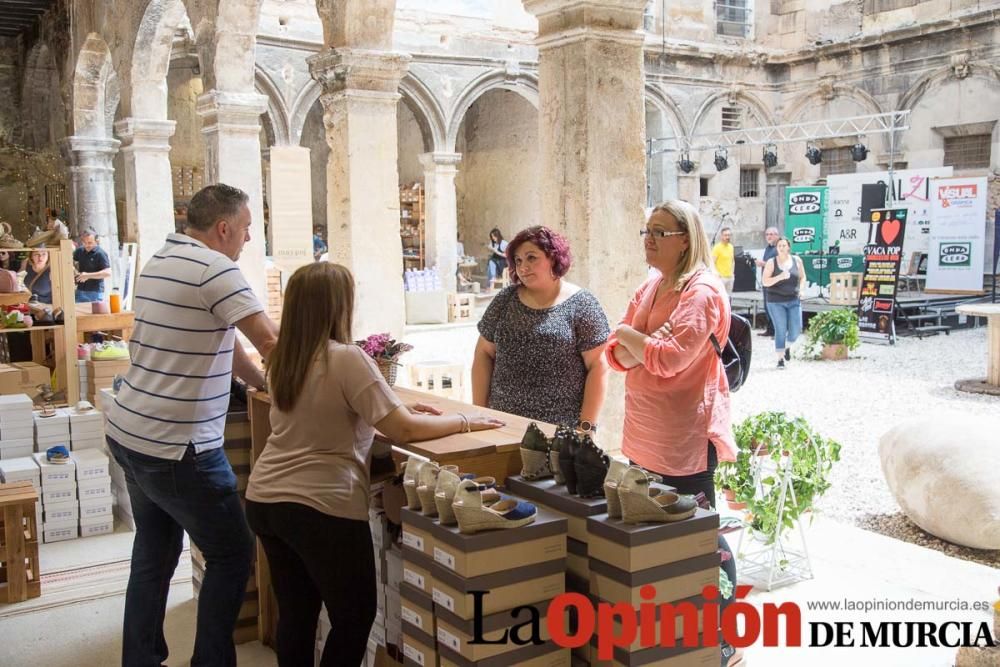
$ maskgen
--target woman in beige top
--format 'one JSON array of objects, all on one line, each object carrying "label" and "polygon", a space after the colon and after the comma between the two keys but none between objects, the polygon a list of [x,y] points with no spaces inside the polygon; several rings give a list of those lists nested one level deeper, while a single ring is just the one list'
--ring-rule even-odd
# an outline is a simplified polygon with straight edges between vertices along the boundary
[{"label": "woman in beige top", "polygon": [[312,664],[315,633],[321,603],[325,604],[332,627],[323,652],[321,666],[361,664],[377,608],[374,552],[368,521],[370,451],[376,428],[397,443],[437,438],[465,431],[498,428],[502,422],[478,415],[445,415],[422,404],[406,408],[385,382],[372,359],[352,342],[351,331],[355,284],[348,269],[336,264],[314,263],[295,271],[287,286],[278,343],[269,360],[272,432],[251,474],[246,495],[246,517],[265,549],[279,608],[277,651],[280,666]]}]

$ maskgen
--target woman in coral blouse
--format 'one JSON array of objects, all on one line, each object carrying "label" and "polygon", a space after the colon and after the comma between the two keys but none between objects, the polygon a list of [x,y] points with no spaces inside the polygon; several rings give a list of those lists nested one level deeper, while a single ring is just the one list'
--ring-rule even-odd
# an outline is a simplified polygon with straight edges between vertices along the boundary
[{"label": "woman in coral blouse", "polygon": [[[665,482],[684,494],[704,493],[711,504],[715,505],[714,471],[719,460],[734,461],[736,450],[731,426],[728,382],[720,360],[709,339],[712,333],[723,343],[729,334],[730,310],[728,298],[719,278],[711,272],[709,244],[696,209],[686,202],[671,200],[655,207],[642,233],[647,263],[658,271],[636,291],[622,320],[608,342],[606,353],[611,368],[626,373],[626,404],[622,451],[633,463],[663,476]],[[734,587],[736,582],[735,564],[727,543],[721,536],[722,566]],[[723,644],[723,665],[734,666],[743,658],[741,653]]]}]

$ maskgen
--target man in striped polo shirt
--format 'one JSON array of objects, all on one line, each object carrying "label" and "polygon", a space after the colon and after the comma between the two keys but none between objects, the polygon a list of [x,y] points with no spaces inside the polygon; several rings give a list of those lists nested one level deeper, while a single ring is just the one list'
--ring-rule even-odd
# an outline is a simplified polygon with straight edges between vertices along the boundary
[{"label": "man in striped polo shirt", "polygon": [[112,454],[124,470],[136,525],[130,576],[126,595],[122,662],[125,667],[161,665],[169,655],[162,628],[170,582],[182,550],[183,531],[187,532],[205,556],[206,570],[198,602],[197,627],[192,666],[237,664],[232,635],[249,575],[254,545],[237,493],[237,479],[221,448],[233,373],[253,386],[263,386],[264,378],[235,337],[238,328],[265,358],[276,343],[277,330],[235,263],[249,237],[251,218],[244,191],[220,183],[202,189],[191,200],[184,234],[169,234],[165,244],[148,262],[136,281],[134,334],[130,342],[132,365],[107,415],[107,441]]}]

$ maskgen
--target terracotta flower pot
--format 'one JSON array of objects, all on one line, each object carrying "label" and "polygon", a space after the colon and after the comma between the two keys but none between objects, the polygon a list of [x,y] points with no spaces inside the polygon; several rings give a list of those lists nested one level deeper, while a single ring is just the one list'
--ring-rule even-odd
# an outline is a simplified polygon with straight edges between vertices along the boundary
[{"label": "terracotta flower pot", "polygon": [[846,346],[842,344],[824,344],[821,353],[821,358],[825,360],[844,360],[848,358],[848,350]]},{"label": "terracotta flower pot", "polygon": [[735,510],[741,510],[747,508],[747,502],[736,502],[732,500],[727,499],[727,504],[730,509]]},{"label": "terracotta flower pot", "polygon": [[735,501],[735,490],[728,488],[724,488],[724,494],[727,502]]}]

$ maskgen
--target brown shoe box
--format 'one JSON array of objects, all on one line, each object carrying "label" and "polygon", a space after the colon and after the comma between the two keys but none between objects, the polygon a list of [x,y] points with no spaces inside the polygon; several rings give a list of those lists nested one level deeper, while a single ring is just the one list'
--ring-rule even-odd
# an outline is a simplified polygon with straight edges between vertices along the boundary
[{"label": "brown shoe box", "polygon": [[422,515],[418,512],[404,508],[401,510],[402,532],[401,538],[403,546],[433,558],[434,540],[430,530],[430,524],[436,520]]},{"label": "brown shoe box", "polygon": [[607,503],[604,497],[584,499],[569,493],[565,484],[557,484],[553,478],[531,481],[525,480],[519,476],[507,477],[505,488],[509,491],[559,514],[566,516],[569,522],[568,531],[569,537],[584,543],[588,542],[587,518],[607,513]]},{"label": "brown shoe box", "polygon": [[596,559],[622,570],[634,573],[671,562],[684,560],[717,551],[719,519],[718,514],[698,508],[691,518],[679,522],[627,524],[620,519],[609,519],[605,514],[588,518],[588,554],[591,559]]},{"label": "brown shoe box", "polygon": [[570,651],[559,647],[552,643],[547,642],[539,645],[528,645],[515,650],[478,661],[470,661],[446,647],[439,645],[440,663],[441,667],[509,667],[513,665],[519,667],[570,667],[571,663]]},{"label": "brown shoe box", "polygon": [[474,598],[470,591],[489,591],[482,599],[482,614],[489,615],[517,607],[550,600],[565,591],[566,561],[562,558],[470,578],[464,578],[436,563],[432,567],[432,597],[436,609],[441,608],[464,620],[472,619],[475,613]]},{"label": "brown shoe box", "polygon": [[436,627],[433,602],[431,596],[404,582],[400,584],[401,616],[404,631],[413,630],[421,632],[431,637],[436,636]]},{"label": "brown shoe box", "polygon": [[404,532],[408,526],[424,536],[424,544],[432,543],[430,555],[438,566],[460,577],[471,578],[554,560],[564,561],[566,554],[566,540],[567,520],[559,514],[539,508],[535,521],[528,525],[512,529],[485,531],[473,534],[462,534],[457,526],[443,526],[434,518],[423,516],[409,510],[403,510]]},{"label": "brown shoe box", "polygon": [[403,665],[414,667],[437,667],[439,663],[438,656],[433,637],[413,628],[413,626],[405,625],[402,639]]},{"label": "brown shoe box", "polygon": [[433,579],[431,572],[433,565],[431,558],[422,553],[404,546],[401,553],[403,558],[401,589],[403,583],[407,584],[427,596],[432,595]]},{"label": "brown shoe box", "polygon": [[622,648],[615,648],[613,660],[607,661],[600,660],[597,655],[596,637],[589,646],[589,656],[585,659],[589,665],[605,667],[718,667],[721,660],[721,651],[719,647],[696,647],[690,648],[681,646],[667,647],[653,647],[632,652]]},{"label": "brown shoe box", "polygon": [[[703,624],[701,609],[705,605],[705,600],[700,594],[685,599],[671,602],[671,606],[684,603],[688,603],[697,610],[697,615],[691,618],[697,629],[697,635],[700,641]],[[682,643],[686,625],[688,621],[688,614],[679,613],[674,616],[673,631],[673,638],[678,646]],[[663,605],[658,603],[655,608],[654,616],[655,620],[655,636],[654,640],[657,647],[661,645]],[[642,645],[642,634],[637,630],[635,639],[630,646],[616,648],[628,653],[633,653],[646,650]],[[620,620],[616,617],[613,622],[615,635],[620,637],[622,629]],[[612,604],[616,602],[590,597],[595,608],[601,603]],[[596,658],[596,652],[592,655],[588,654],[585,659]],[[594,639],[596,643],[597,638],[595,633]],[[591,645],[586,645],[588,651]]]},{"label": "brown shoe box", "polygon": [[[440,607],[435,608],[437,627],[438,652],[446,648],[472,664],[500,655],[507,655],[523,647],[512,641],[513,637],[509,635],[510,627],[530,622],[533,616],[524,607],[532,607],[536,610],[539,621],[539,635],[543,641],[548,642],[550,638],[547,621],[547,614],[550,601],[547,600],[481,617],[480,636],[487,641],[502,641],[506,638],[506,643],[484,644],[470,644],[476,636],[476,619],[465,620]],[[529,624],[520,630],[519,636],[522,640],[530,638],[531,628]]]},{"label": "brown shoe box", "polygon": [[590,570],[589,563],[588,545],[585,543],[572,538],[567,538],[567,572],[585,581],[589,581]]},{"label": "brown shoe box", "polygon": [[[630,572],[620,569],[591,557],[590,594],[600,599],[618,602],[630,602],[636,608],[645,601],[660,604],[700,595],[706,586],[718,586],[720,561],[719,555],[714,552],[683,560],[671,562],[644,570]],[[656,590],[656,596],[650,600],[642,600],[639,593],[641,586],[652,585]]]}]

